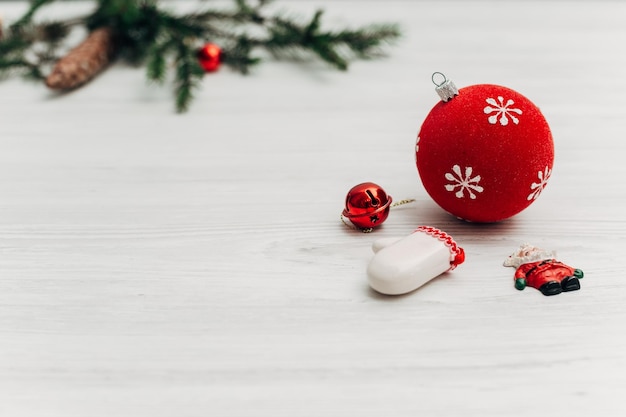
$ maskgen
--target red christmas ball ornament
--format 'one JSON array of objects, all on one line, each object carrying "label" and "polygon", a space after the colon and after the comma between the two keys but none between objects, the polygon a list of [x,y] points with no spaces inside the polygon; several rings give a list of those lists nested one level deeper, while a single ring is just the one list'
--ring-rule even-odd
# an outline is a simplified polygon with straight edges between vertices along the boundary
[{"label": "red christmas ball ornament", "polygon": [[[546,185],[552,172],[554,156],[554,146],[549,126],[539,109],[528,98],[513,90],[502,86],[486,84],[475,85],[459,89],[441,73],[434,73],[433,80],[437,86],[436,90],[442,100],[428,114],[419,131],[415,148],[417,169],[425,189],[437,204],[451,214],[461,219],[473,222],[495,222],[512,217],[523,210],[535,201]],[[445,79],[437,85],[434,78],[438,75]]]},{"label": "red christmas ball ornament", "polygon": [[207,72],[213,72],[217,70],[221,64],[223,57],[222,49],[218,45],[211,43],[206,43],[197,51],[197,55],[198,61],[202,68]]},{"label": "red christmas ball ornament", "polygon": [[354,186],[348,193],[346,197],[345,208],[341,214],[358,228],[365,229],[376,227],[383,223],[388,218],[392,198],[377,184],[370,182],[366,182]]}]

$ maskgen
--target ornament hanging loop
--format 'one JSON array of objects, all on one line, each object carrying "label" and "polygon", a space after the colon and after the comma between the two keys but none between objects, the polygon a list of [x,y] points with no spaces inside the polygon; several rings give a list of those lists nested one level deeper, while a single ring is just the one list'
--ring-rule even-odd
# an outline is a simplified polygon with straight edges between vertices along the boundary
[{"label": "ornament hanging loop", "polygon": [[[443,73],[439,72],[433,72],[431,79],[436,86],[435,90],[443,102],[447,102],[454,97],[460,93],[454,83],[446,77]],[[444,79],[441,83],[437,83],[434,78],[438,75],[442,76]]]},{"label": "ornament hanging loop", "polygon": [[[431,79],[433,83],[437,87],[439,87],[446,83],[447,80],[448,82],[446,75],[440,72],[434,72],[431,77]],[[442,78],[443,76],[443,81],[442,81],[438,83],[435,79],[439,74]]]}]

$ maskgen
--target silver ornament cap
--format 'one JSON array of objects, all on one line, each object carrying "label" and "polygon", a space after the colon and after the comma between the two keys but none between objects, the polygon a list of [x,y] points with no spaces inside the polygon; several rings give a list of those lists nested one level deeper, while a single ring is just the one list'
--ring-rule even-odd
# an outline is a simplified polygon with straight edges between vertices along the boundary
[{"label": "silver ornament cap", "polygon": [[[435,90],[443,102],[446,102],[455,97],[459,92],[455,84],[450,80],[441,72],[434,72],[431,78],[432,81],[436,86]],[[438,82],[434,79],[439,76],[444,78],[442,82]]]}]

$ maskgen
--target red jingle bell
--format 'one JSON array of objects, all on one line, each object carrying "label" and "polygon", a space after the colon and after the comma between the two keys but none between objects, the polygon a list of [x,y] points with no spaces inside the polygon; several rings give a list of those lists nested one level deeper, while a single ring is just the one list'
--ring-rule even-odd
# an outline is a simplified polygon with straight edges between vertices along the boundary
[{"label": "red jingle bell", "polygon": [[211,43],[205,43],[197,52],[197,56],[199,64],[203,68],[205,72],[213,72],[217,70],[221,64],[223,57],[222,49],[218,45]]},{"label": "red jingle bell", "polygon": [[388,195],[379,185],[371,182],[365,182],[355,186],[347,193],[345,207],[342,213],[353,224],[357,227],[363,229],[372,228],[378,226],[384,222],[388,216],[392,200],[392,197]]}]

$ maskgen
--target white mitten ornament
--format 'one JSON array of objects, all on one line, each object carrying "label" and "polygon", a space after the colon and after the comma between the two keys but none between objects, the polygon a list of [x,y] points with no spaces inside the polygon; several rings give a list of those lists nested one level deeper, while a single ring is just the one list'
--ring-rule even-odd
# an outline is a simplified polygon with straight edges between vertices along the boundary
[{"label": "white mitten ornament", "polygon": [[420,226],[409,236],[402,238],[394,238],[380,239],[374,242],[372,248],[375,254],[368,266],[367,270],[369,285],[379,293],[390,295],[399,295],[414,291],[436,277],[455,268],[465,260],[464,251],[448,234],[438,229],[427,226]]}]

